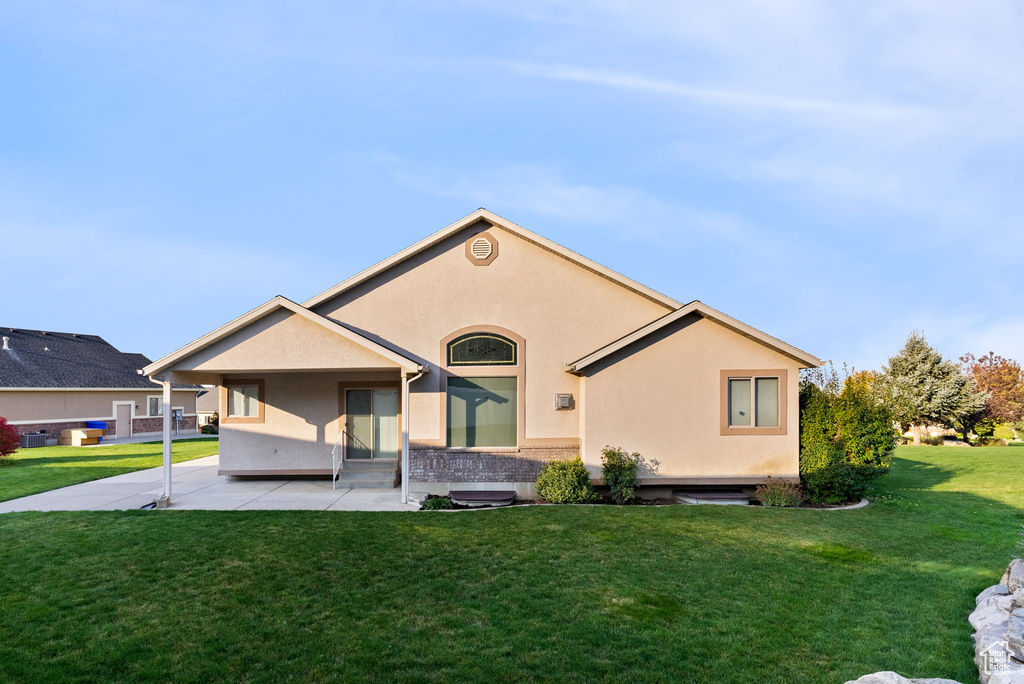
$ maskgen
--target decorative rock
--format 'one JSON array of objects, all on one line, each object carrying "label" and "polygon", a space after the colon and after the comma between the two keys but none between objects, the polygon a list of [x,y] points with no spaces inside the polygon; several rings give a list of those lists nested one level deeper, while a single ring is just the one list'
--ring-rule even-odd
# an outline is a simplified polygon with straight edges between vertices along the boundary
[{"label": "decorative rock", "polygon": [[846,682],[846,684],[961,684],[953,680],[939,678],[909,679],[891,671],[884,671],[877,673],[866,675],[858,679]]},{"label": "decorative rock", "polygon": [[[1011,656],[1020,661],[1024,661],[1024,607],[1018,607],[1009,614],[1008,627],[1006,634],[1006,646]],[[1018,590],[1014,596],[1023,592],[1022,590]]]},{"label": "decorative rock", "polygon": [[[973,637],[975,642],[975,661],[979,671],[979,679],[982,684],[1024,684],[1024,663],[1018,662],[1011,657],[1012,653],[1017,653],[1016,646],[1011,645],[1011,609],[1017,617],[1018,629],[1024,630],[1024,608],[1014,609],[1015,601],[1024,600],[1024,593],[1019,589],[1011,595],[1006,585],[996,585],[981,592],[976,600],[977,607],[968,619],[976,631]],[[1024,633],[1018,646],[1024,648]],[[1015,570],[1012,564],[1010,570]]]},{"label": "decorative rock", "polygon": [[1021,608],[1024,608],[1024,589],[1019,589],[1013,593],[1010,607],[1011,611]]},{"label": "decorative rock", "polygon": [[979,632],[991,629],[999,629],[1005,632],[1011,597],[1005,593],[989,593],[986,598],[982,598],[986,593],[998,587],[1002,590],[1001,584],[996,587],[992,587],[979,595],[976,609],[969,615],[969,622],[975,630]]},{"label": "decorative rock", "polygon": [[1003,584],[998,585],[994,585],[982,591],[976,598],[976,604],[979,604],[983,601],[995,596],[1005,596],[1010,594],[1009,589]]},{"label": "decorative rock", "polygon": [[1007,579],[1005,584],[1009,592],[1013,593],[1024,586],[1024,560],[1020,559],[1014,559],[1008,567],[1006,575]]}]

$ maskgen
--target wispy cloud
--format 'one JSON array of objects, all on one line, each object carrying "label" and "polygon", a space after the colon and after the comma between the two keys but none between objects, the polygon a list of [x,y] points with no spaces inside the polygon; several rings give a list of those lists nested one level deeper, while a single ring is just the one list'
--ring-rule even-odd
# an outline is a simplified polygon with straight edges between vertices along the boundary
[{"label": "wispy cloud", "polygon": [[606,232],[624,240],[644,240],[655,243],[675,245],[714,242],[745,250],[756,250],[763,254],[776,253],[782,249],[778,240],[769,238],[764,232],[739,215],[694,207],[676,200],[665,200],[637,188],[622,186],[598,186],[568,179],[561,171],[548,167],[525,164],[488,165],[481,168],[457,169],[419,165],[392,154],[372,154],[361,156],[390,168],[398,180],[417,191],[441,197],[457,199],[476,206],[483,206],[496,211],[513,210],[555,219],[583,227],[600,227]]},{"label": "wispy cloud", "polygon": [[537,76],[548,79],[581,83],[611,88],[668,96],[712,106],[835,118],[843,120],[856,119],[886,121],[923,122],[941,117],[942,113],[928,108],[884,103],[866,103],[833,101],[797,96],[784,96],[732,90],[703,88],[668,79],[650,77],[643,74],[560,64],[544,64],[516,62],[501,65],[519,74]]}]

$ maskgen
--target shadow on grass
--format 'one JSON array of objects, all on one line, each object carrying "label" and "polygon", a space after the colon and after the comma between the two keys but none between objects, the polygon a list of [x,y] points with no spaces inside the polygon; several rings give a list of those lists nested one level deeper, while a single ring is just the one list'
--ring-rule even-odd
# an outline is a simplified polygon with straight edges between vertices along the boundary
[{"label": "shadow on grass", "polygon": [[894,477],[898,481],[898,485],[905,489],[926,490],[948,481],[957,475],[957,471],[952,468],[931,463],[925,461],[913,460],[906,457],[894,457],[889,475],[883,477],[878,484],[888,484]]}]

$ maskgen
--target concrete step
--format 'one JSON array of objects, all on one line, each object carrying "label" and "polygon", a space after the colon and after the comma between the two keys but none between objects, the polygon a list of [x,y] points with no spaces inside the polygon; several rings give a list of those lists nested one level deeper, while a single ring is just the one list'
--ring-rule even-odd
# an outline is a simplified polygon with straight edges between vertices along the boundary
[{"label": "concrete step", "polygon": [[395,461],[383,461],[366,459],[368,460],[344,460],[342,471],[397,471],[399,464]]},{"label": "concrete step", "polygon": [[357,470],[349,470],[347,467],[339,472],[339,479],[352,480],[368,480],[394,478],[397,474],[397,470],[393,467],[388,469],[372,470],[361,469]]},{"label": "concrete step", "polygon": [[393,489],[397,483],[397,478],[385,479],[375,479],[371,480],[365,479],[343,479],[339,478],[337,485],[338,489],[360,488],[389,489]]}]

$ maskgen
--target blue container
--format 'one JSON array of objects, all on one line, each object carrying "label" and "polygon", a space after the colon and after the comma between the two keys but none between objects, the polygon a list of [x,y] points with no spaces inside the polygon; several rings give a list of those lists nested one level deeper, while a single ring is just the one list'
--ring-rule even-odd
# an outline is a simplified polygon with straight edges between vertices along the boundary
[{"label": "blue container", "polygon": [[107,426],[106,422],[98,421],[87,421],[86,427],[89,429],[101,429],[106,430]]}]

